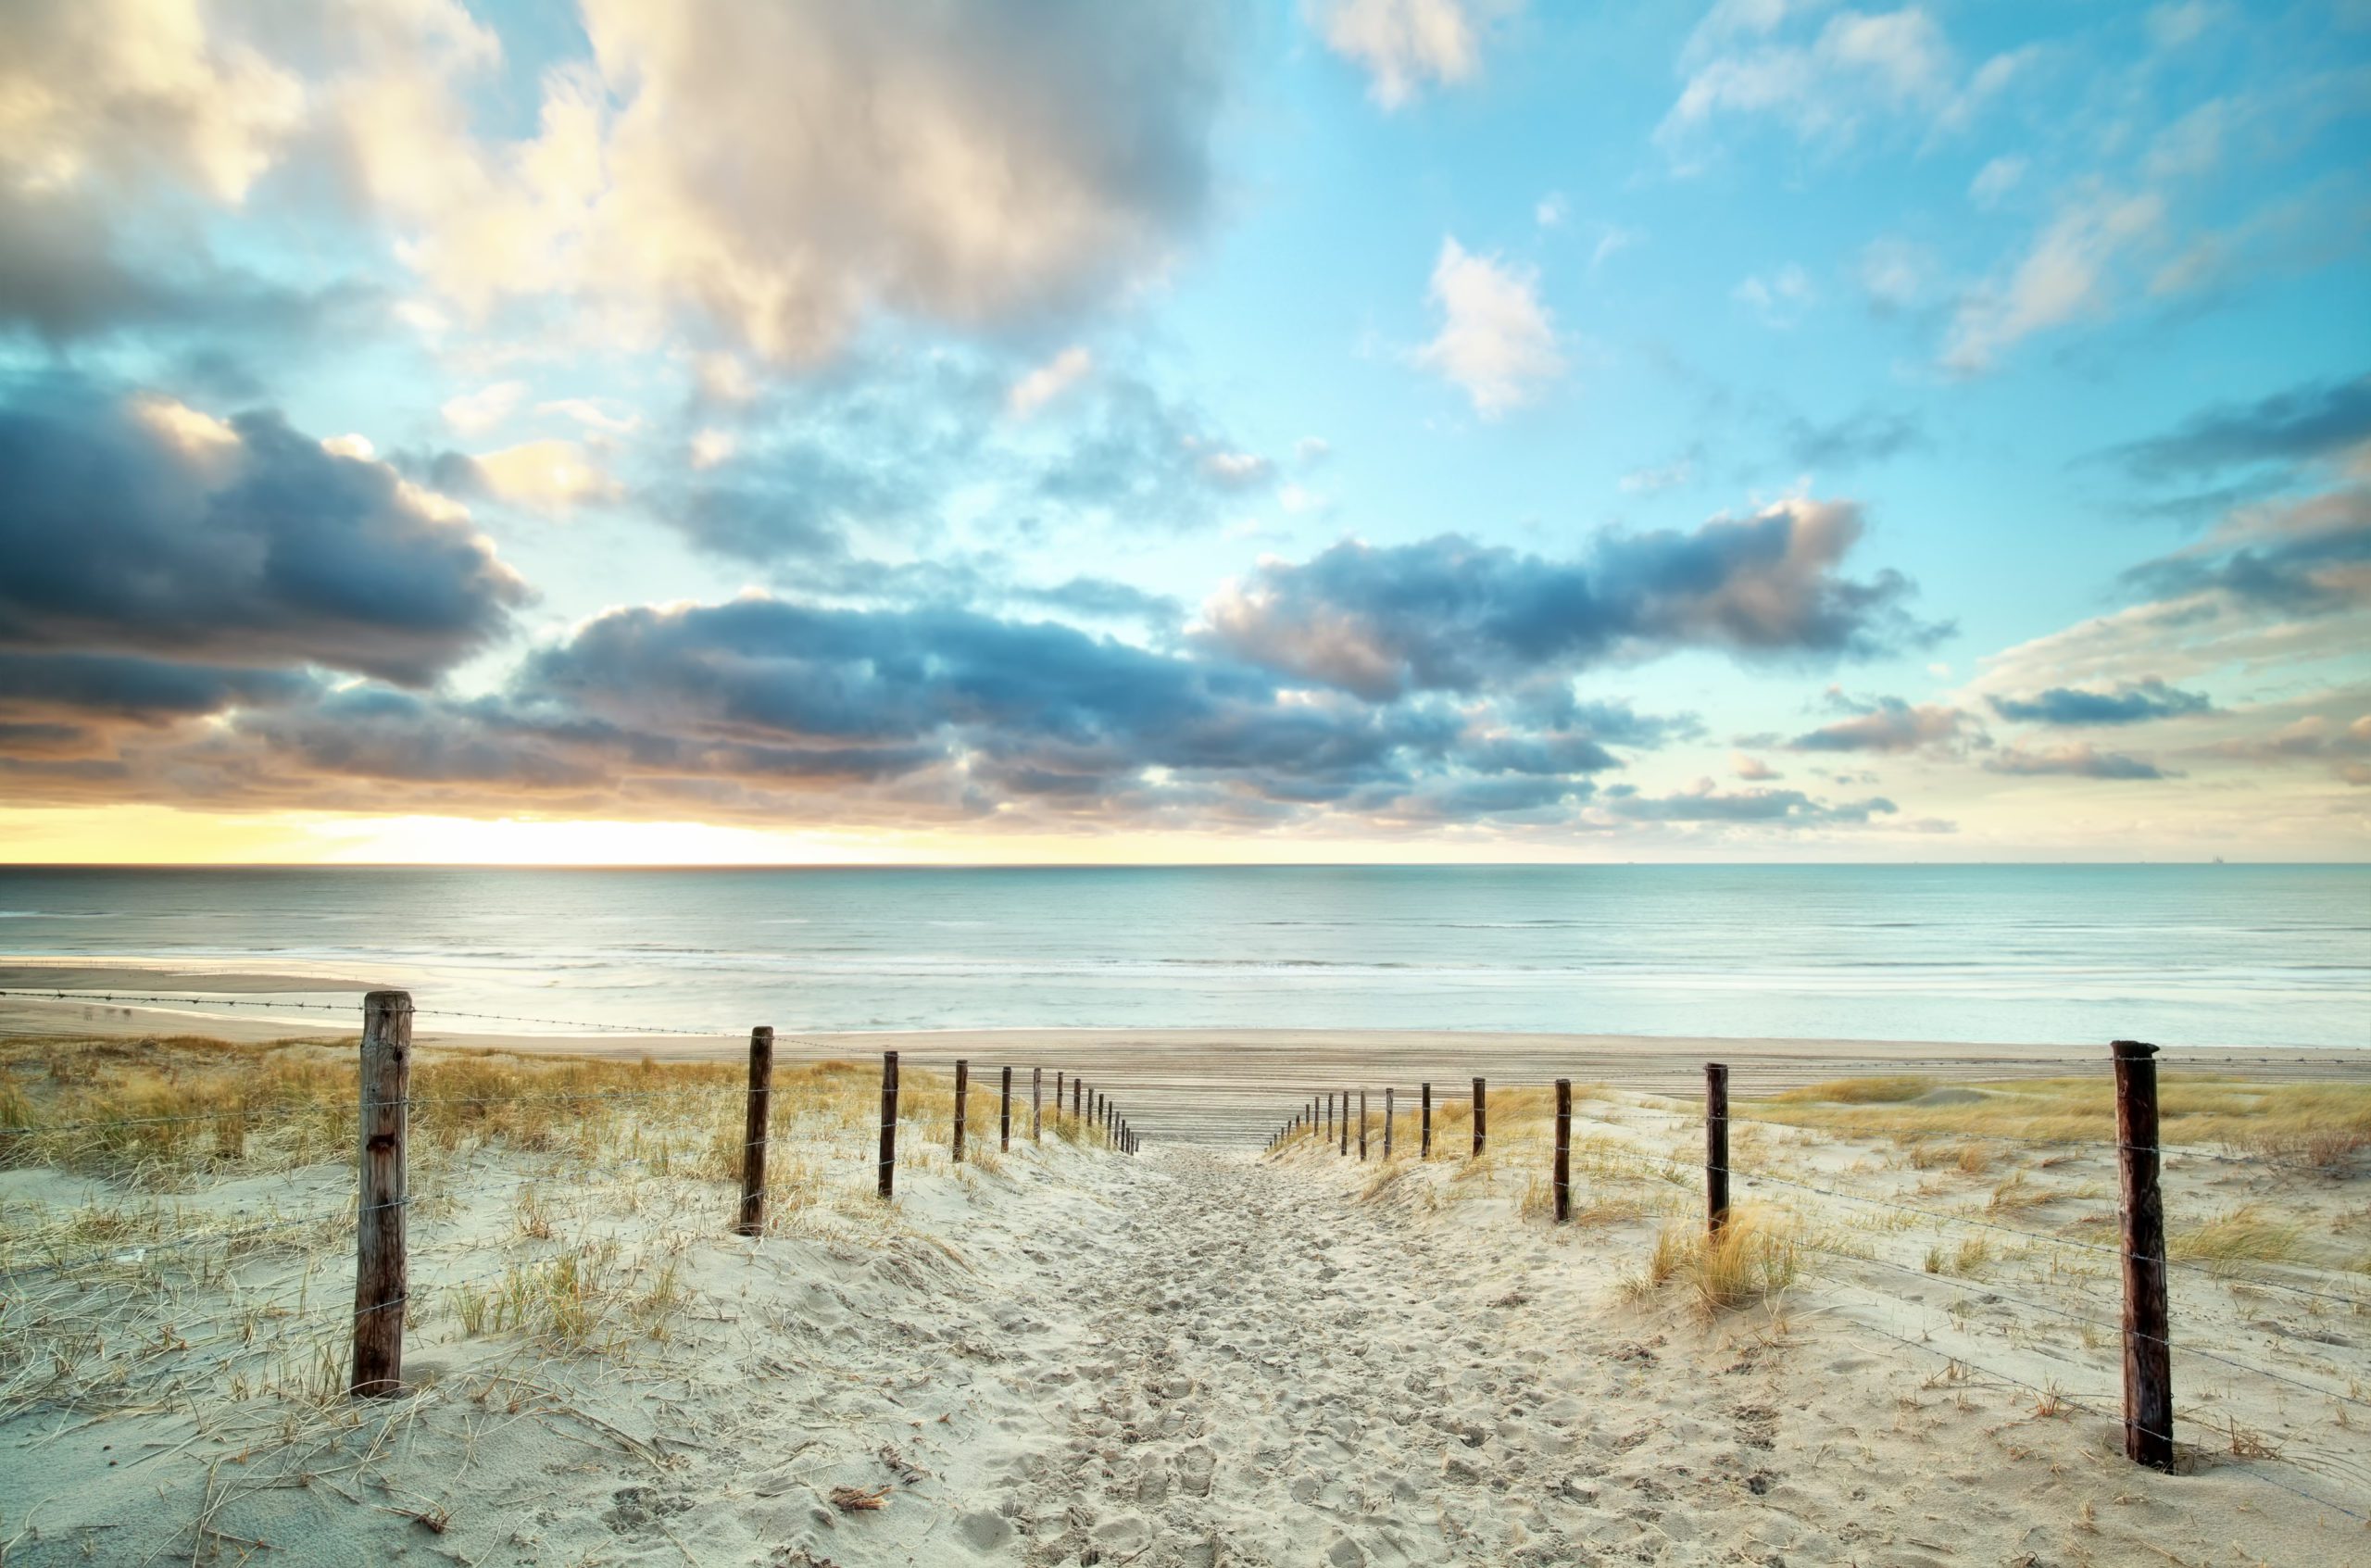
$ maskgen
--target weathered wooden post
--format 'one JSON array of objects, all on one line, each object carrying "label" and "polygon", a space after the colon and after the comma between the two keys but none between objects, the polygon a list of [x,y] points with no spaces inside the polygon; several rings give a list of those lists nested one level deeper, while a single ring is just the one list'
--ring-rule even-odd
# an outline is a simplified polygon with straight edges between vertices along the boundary
[{"label": "weathered wooden post", "polygon": [[1084,1080],[1072,1080],[1072,1116],[1074,1121],[1080,1119],[1082,1112],[1084,1087]]},{"label": "weathered wooden post", "polygon": [[1383,1132],[1383,1157],[1387,1161],[1391,1156],[1393,1141],[1394,1089],[1387,1086],[1385,1092]]},{"label": "weathered wooden post", "polygon": [[885,1200],[893,1198],[898,1090],[898,1052],[884,1052],[878,1160],[877,1189],[879,1197]]},{"label": "weathered wooden post", "polygon": [[1033,1067],[1031,1084],[1031,1137],[1033,1142],[1041,1141],[1042,1106],[1042,1068]]},{"label": "weathered wooden post", "polygon": [[1486,1143],[1487,1116],[1486,1079],[1476,1076],[1472,1081],[1473,1101],[1472,1123],[1472,1155],[1477,1159],[1483,1154]]},{"label": "weathered wooden post", "polygon": [[999,1125],[999,1152],[1009,1152],[1011,1124],[1011,1068],[1008,1065],[1001,1069]]},{"label": "weathered wooden post", "polygon": [[957,1164],[963,1161],[966,1137],[968,1111],[969,1064],[966,1059],[959,1059],[956,1064],[955,1076],[952,1140],[952,1159]]},{"label": "weathered wooden post", "polygon": [[749,1045],[748,1089],[745,1117],[743,1190],[735,1233],[746,1236],[762,1234],[774,1030],[768,1025],[753,1028]]},{"label": "weathered wooden post", "polygon": [[1329,1092],[1325,1097],[1324,1135],[1329,1143],[1332,1138],[1335,1126],[1335,1104],[1334,1096]]},{"label": "weathered wooden post", "polygon": [[1364,1163],[1368,1157],[1368,1135],[1369,1126],[1367,1092],[1361,1089],[1359,1093],[1359,1160]]},{"label": "weathered wooden post", "polygon": [[1339,1147],[1338,1157],[1347,1158],[1349,1147],[1349,1091],[1342,1091],[1341,1098],[1339,1126]]},{"label": "weathered wooden post", "polygon": [[2124,1374],[2126,1451],[2133,1462],[2170,1472],[2175,1461],[2164,1218],[2160,1184],[2160,1121],[2154,1045],[2121,1039],[2112,1043],[2122,1198]]},{"label": "weathered wooden post", "polygon": [[1422,1083],[1420,1090],[1422,1120],[1420,1153],[1420,1159],[1428,1160],[1432,1140],[1432,1086],[1428,1081]]},{"label": "weathered wooden post", "polygon": [[1705,1068],[1706,1175],[1708,1235],[1717,1235],[1727,1222],[1729,1205],[1728,1126],[1728,1069],[1725,1063],[1708,1063]]},{"label": "weathered wooden post", "polygon": [[358,1263],[350,1392],[357,1397],[386,1397],[400,1393],[404,1331],[408,1304],[407,1203],[407,1133],[413,1004],[406,990],[379,990],[365,995],[358,1072]]},{"label": "weathered wooden post", "polygon": [[1560,1078],[1556,1082],[1555,1135],[1553,1174],[1554,1218],[1560,1224],[1570,1218],[1570,1140],[1572,1098],[1570,1079]]},{"label": "weathered wooden post", "polygon": [[1053,1097],[1053,1110],[1058,1125],[1062,1116],[1065,1095],[1065,1070],[1058,1070],[1057,1077],[1056,1091]]}]

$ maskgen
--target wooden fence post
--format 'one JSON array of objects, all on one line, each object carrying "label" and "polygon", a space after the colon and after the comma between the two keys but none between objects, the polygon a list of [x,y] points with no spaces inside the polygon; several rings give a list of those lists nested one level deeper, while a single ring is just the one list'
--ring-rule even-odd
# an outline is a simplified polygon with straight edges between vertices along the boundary
[{"label": "wooden fence post", "polygon": [[877,1189],[879,1197],[885,1200],[893,1198],[898,1090],[898,1052],[884,1052],[878,1160]]},{"label": "wooden fence post", "polygon": [[365,995],[358,1070],[358,1263],[350,1392],[357,1397],[386,1397],[400,1393],[405,1321],[408,1309],[407,1193],[407,1133],[413,1004],[406,990],[379,990]]},{"label": "wooden fence post", "polygon": [[1341,1095],[1339,1127],[1339,1157],[1347,1158],[1349,1147],[1349,1094],[1346,1089]]},{"label": "wooden fence post", "polygon": [[735,1233],[746,1236],[762,1234],[770,1117],[770,1097],[774,1035],[772,1026],[754,1027],[749,1043],[748,1088],[745,1118],[743,1189]]},{"label": "wooden fence post", "polygon": [[1391,1156],[1393,1144],[1394,1090],[1388,1085],[1385,1091],[1382,1153],[1385,1160],[1388,1160]]},{"label": "wooden fence post", "polygon": [[1058,1070],[1056,1090],[1053,1098],[1054,1114],[1059,1125],[1063,1114],[1063,1104],[1065,1097],[1065,1070]]},{"label": "wooden fence post", "polygon": [[1031,1137],[1033,1142],[1041,1141],[1042,1095],[1042,1068],[1033,1067],[1031,1084]]},{"label": "wooden fence post", "polygon": [[1422,1128],[1421,1132],[1420,1159],[1428,1160],[1432,1140],[1432,1086],[1428,1081],[1421,1085]]},{"label": "wooden fence post", "polygon": [[1706,1180],[1708,1235],[1717,1236],[1727,1221],[1729,1207],[1728,1123],[1728,1068],[1725,1063],[1705,1064]]},{"label": "wooden fence post", "polygon": [[1369,1124],[1367,1091],[1360,1090],[1359,1095],[1359,1157],[1361,1162],[1365,1162],[1368,1157],[1368,1139]]},{"label": "wooden fence post", "polygon": [[969,1068],[968,1060],[960,1059],[956,1062],[952,1140],[952,1158],[954,1162],[960,1163],[964,1157],[968,1105]]},{"label": "wooden fence post", "polygon": [[1553,1177],[1554,1218],[1560,1224],[1570,1218],[1570,1140],[1572,1098],[1570,1079],[1559,1078],[1555,1084],[1556,1097]]},{"label": "wooden fence post", "polygon": [[1011,1123],[1011,1068],[1008,1065],[1001,1069],[999,1125],[1000,1152],[1009,1152]]},{"label": "wooden fence post", "polygon": [[2122,1192],[2124,1376],[2126,1452],[2133,1462],[2170,1472],[2175,1462],[2164,1218],[2159,1182],[2161,1152],[2155,1045],[2120,1039],[2113,1043],[2119,1166]]},{"label": "wooden fence post", "polygon": [[1485,1078],[1477,1077],[1473,1078],[1472,1155],[1477,1159],[1483,1154],[1486,1143],[1487,1124],[1487,1086]]}]

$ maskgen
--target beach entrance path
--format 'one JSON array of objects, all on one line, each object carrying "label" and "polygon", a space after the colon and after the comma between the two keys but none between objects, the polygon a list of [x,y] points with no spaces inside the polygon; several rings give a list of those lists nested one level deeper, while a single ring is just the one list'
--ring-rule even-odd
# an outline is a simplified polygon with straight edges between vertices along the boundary
[{"label": "beach entrance path", "polygon": [[[1121,1210],[1076,1285],[1076,1373],[1049,1418],[1060,1434],[1026,1495],[1031,1563],[1570,1563],[1612,1553],[1655,1561],[1676,1540],[1708,1550],[1747,1524],[1736,1503],[1769,1491],[1769,1423],[1750,1354],[1709,1394],[1687,1376],[1647,1376],[1658,1355],[1608,1322],[1539,1322],[1520,1279],[1545,1245],[1407,1225],[1404,1217],[1237,1154],[1171,1148],[1158,1161],[1173,1180]],[[1758,1544],[1774,1545],[1765,1517]]]}]

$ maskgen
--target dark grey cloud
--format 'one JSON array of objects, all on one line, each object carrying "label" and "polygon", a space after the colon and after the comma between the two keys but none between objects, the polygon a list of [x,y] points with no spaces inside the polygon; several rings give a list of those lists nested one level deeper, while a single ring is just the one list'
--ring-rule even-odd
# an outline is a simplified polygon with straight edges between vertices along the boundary
[{"label": "dark grey cloud", "polygon": [[1785,439],[1789,458],[1799,467],[1831,473],[1879,462],[1930,445],[1922,420],[1913,413],[1869,409],[1833,422],[1820,423],[1794,416],[1785,426]]},{"label": "dark grey cloud", "polygon": [[1988,771],[2014,776],[2064,776],[2113,781],[2161,781],[2183,776],[2139,757],[2080,744],[2030,749],[2014,746],[2005,746],[1980,764]]},{"label": "dark grey cloud", "polygon": [[1719,518],[1694,531],[1606,535],[1583,558],[1557,562],[1451,533],[1405,546],[1341,543],[1305,563],[1266,563],[1205,608],[1207,645],[1295,678],[1381,700],[1412,691],[1473,691],[1535,672],[1565,671],[1687,646],[1719,646],[1750,658],[1863,658],[1933,640],[1942,629],[1918,623],[1901,608],[1913,587],[1892,570],[1858,581],[1838,571],[1864,525],[1851,503],[1794,500],[1745,519]]},{"label": "dark grey cloud", "polygon": [[2051,687],[2026,698],[1991,696],[1987,701],[1995,713],[2005,720],[2064,726],[2111,726],[2214,711],[2207,696],[2173,687],[2154,675],[2137,682],[2123,683],[2106,690],[2068,687]]},{"label": "dark grey cloud", "polygon": [[1090,395],[1079,398],[1083,412],[1065,446],[1036,473],[1034,494],[1044,500],[1125,522],[1186,527],[1201,523],[1230,500],[1245,502],[1273,491],[1277,479],[1273,460],[1236,445],[1198,408],[1168,398],[1142,379],[1125,375],[1102,378]]},{"label": "dark grey cloud", "polygon": [[2158,598],[2176,598],[2211,592],[2223,594],[2250,609],[2302,619],[2354,609],[2371,602],[2371,486],[2351,486],[2281,506],[2240,514],[2231,524],[2194,547],[2131,568],[2122,578],[2127,586]]},{"label": "dark grey cloud", "polygon": [[1848,699],[1831,692],[1831,702],[1849,710],[1851,716],[1798,735],[1787,743],[1788,749],[1808,752],[1873,752],[1953,751],[1982,741],[1981,727],[1967,711],[1950,705],[1914,705],[1896,696],[1879,696],[1863,702]]},{"label": "dark grey cloud", "polygon": [[476,530],[408,490],[387,465],[332,454],[270,411],[247,412],[220,424],[168,405],[108,395],[80,383],[50,382],[10,388],[0,407],[0,471],[8,475],[8,496],[0,508],[0,648],[36,652],[138,655],[230,667],[321,666],[411,684],[424,684],[500,635],[526,589]]},{"label": "dark grey cloud", "polygon": [[2226,405],[2201,412],[2165,434],[2114,448],[2107,454],[2140,477],[2155,479],[2207,472],[2227,467],[2266,462],[2286,464],[2329,457],[2371,439],[2371,374],[2347,381],[2305,383],[2244,405]]},{"label": "dark grey cloud", "polygon": [[1897,813],[1897,804],[1882,796],[1835,803],[1822,802],[1798,790],[1760,788],[1728,792],[1703,788],[1661,797],[1627,795],[1610,800],[1607,809],[1615,816],[1636,822],[1756,823],[1787,826],[1863,825],[1874,817]]}]

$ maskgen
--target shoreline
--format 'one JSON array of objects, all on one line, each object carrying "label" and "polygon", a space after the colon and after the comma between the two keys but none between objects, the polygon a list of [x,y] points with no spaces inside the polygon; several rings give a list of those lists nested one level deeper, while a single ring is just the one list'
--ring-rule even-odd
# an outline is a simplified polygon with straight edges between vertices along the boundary
[{"label": "shoreline", "polygon": [[[2108,1071],[2108,1042],[2089,1045],[1438,1030],[1051,1027],[780,1032],[776,1047],[781,1059],[815,1060],[895,1050],[913,1065],[948,1067],[959,1059],[1016,1070],[1016,1098],[1025,1097],[1029,1070],[1075,1078],[1123,1099],[1146,1137],[1195,1143],[1255,1144],[1294,1109],[1324,1093],[1367,1090],[1378,1110],[1386,1085],[1411,1098],[1427,1081],[1444,1104],[1466,1098],[1473,1077],[1508,1086],[1548,1084],[1561,1077],[1687,1099],[1700,1094],[1706,1060],[1727,1061],[1740,1099],[1843,1077],[1911,1073],[1952,1079],[2071,1076]],[[351,1037],[359,1026],[359,1001],[293,1022],[257,1011],[213,1011],[128,1002],[0,996],[0,1033],[137,1037],[185,1034],[239,1042]],[[0,960],[0,990],[219,990],[228,1001],[268,1010],[272,995],[322,997],[365,984],[249,966],[218,969],[108,960],[81,962]],[[434,1010],[422,1010],[413,1037],[423,1047],[669,1061],[740,1060],[746,1052],[746,1033],[511,1033],[498,1027],[440,1028]],[[2371,1054],[2340,1047],[2177,1047],[2162,1058],[2170,1070],[2244,1072],[2251,1079],[2295,1079],[2352,1068],[2371,1074]]]}]

